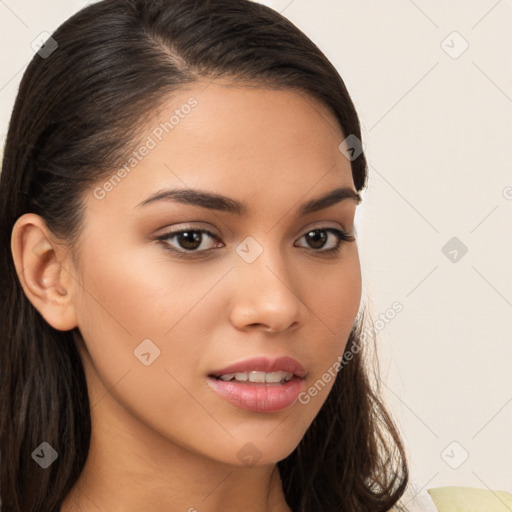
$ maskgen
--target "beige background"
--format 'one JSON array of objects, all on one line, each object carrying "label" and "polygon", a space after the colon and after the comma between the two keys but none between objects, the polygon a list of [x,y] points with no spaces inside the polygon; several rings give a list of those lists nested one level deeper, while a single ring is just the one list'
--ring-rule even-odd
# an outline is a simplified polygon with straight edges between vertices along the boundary
[{"label": "beige background", "polygon": [[[366,297],[375,321],[397,301],[404,307],[392,320],[378,323],[383,390],[406,441],[414,484],[419,488],[459,485],[512,491],[512,43],[512,1],[371,0],[267,0],[262,2],[282,12],[317,43],[339,70],[356,104],[363,126],[363,142],[370,164],[370,181],[357,217]],[[34,53],[30,43],[43,31],[50,32],[85,3],[77,0],[0,0],[0,34],[3,52],[0,70],[0,137],[2,146],[12,105],[23,71]],[[441,249],[455,236],[457,245]],[[469,250],[462,256],[461,243]]]}]

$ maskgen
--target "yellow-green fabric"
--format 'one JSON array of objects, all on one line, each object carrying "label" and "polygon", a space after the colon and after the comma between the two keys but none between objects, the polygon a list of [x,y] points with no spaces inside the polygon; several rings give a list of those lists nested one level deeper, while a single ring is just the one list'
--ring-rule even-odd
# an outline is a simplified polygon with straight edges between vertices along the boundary
[{"label": "yellow-green fabric", "polygon": [[427,489],[430,495],[439,512],[512,512],[512,494],[506,491],[482,489],[472,487],[449,486]]}]

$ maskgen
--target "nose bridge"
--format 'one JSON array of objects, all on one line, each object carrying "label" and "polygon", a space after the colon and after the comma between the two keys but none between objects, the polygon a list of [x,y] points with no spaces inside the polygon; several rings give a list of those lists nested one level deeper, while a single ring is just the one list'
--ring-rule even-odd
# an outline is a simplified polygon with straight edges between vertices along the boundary
[{"label": "nose bridge", "polygon": [[248,279],[255,285],[262,282],[264,288],[267,287],[275,281],[279,284],[278,288],[283,287],[287,289],[292,285],[289,270],[287,266],[285,257],[277,243],[271,236],[264,236],[260,234],[255,236],[248,236],[237,246],[236,251],[241,261],[237,261],[237,269],[243,277]]},{"label": "nose bridge", "polygon": [[271,237],[255,237],[249,236],[235,249],[239,258],[235,267],[236,281],[239,287],[237,294],[238,298],[232,312],[232,321],[240,327],[251,324],[261,324],[272,330],[283,330],[292,325],[303,320],[304,306],[297,293],[290,270],[279,246],[271,242]]}]

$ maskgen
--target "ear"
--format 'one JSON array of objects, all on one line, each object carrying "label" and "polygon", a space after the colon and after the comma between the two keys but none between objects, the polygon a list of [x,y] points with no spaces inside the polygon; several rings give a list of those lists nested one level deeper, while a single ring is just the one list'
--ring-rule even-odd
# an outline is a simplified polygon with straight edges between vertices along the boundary
[{"label": "ear", "polygon": [[11,239],[11,249],[17,274],[26,296],[47,322],[57,330],[65,331],[70,330],[77,326],[77,319],[75,305],[73,300],[77,284],[73,274],[74,270],[71,266],[69,255],[69,249],[55,240],[42,217],[32,213],[27,213],[18,218],[13,227]]}]

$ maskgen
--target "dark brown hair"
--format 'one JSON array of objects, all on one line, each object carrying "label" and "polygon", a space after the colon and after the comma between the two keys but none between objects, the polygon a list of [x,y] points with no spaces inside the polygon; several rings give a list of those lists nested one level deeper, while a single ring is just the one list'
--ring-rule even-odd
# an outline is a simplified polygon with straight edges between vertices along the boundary
[{"label": "dark brown hair", "polygon": [[[35,54],[23,76],[10,121],[0,179],[0,270],[2,277],[0,351],[0,494],[3,512],[56,512],[83,469],[89,449],[91,427],[87,383],[73,335],[79,335],[78,328],[66,332],[53,329],[26,298],[13,263],[10,242],[13,225],[21,215],[30,212],[40,215],[56,236],[76,249],[82,225],[84,193],[124,162],[129,147],[135,144],[140,128],[171,93],[201,79],[219,78],[295,90],[326,105],[337,119],[344,135],[362,138],[357,113],[340,75],[316,45],[288,20],[268,7],[245,0],[106,0],[87,6],[61,25],[52,35],[58,46],[50,55]],[[331,393],[297,448],[278,465],[287,502],[293,511],[385,512],[397,504],[408,483],[406,458],[397,429],[372,385],[363,362],[369,339],[362,339],[363,319],[358,317],[346,346],[363,345],[350,361],[343,359]],[[45,440],[59,452],[58,460],[47,469],[39,468],[30,455]],[[363,152],[351,162],[355,188],[362,191],[367,181],[367,163]]]}]

